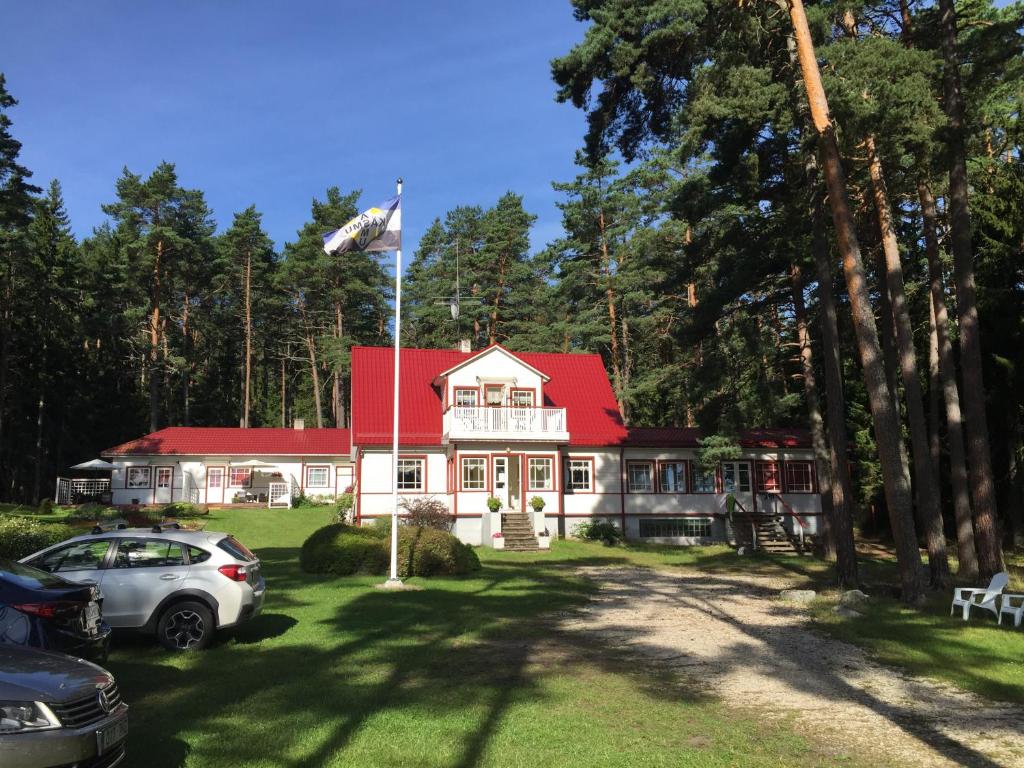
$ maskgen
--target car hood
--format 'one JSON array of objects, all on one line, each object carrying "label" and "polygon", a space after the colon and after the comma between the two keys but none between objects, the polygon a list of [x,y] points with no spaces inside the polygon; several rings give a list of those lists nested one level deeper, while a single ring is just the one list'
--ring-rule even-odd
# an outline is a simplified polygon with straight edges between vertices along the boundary
[{"label": "car hood", "polygon": [[80,697],[92,690],[104,686],[114,679],[109,672],[96,665],[84,660],[62,654],[0,643],[0,700],[35,700],[58,703]]}]

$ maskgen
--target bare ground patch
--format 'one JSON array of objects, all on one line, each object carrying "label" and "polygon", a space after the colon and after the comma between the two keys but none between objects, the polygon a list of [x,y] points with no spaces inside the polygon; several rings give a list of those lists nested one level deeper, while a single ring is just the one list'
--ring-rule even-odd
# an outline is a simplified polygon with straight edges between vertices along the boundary
[{"label": "bare ground patch", "polygon": [[1024,765],[1024,707],[991,702],[947,684],[913,677],[873,661],[861,649],[811,631],[807,615],[797,607],[777,600],[778,591],[789,584],[765,577],[684,572],[669,573],[623,566],[583,568],[580,573],[601,585],[600,591],[583,610],[559,618],[559,629],[642,660],[668,665],[731,707],[756,712],[758,716],[791,723],[826,750],[837,754],[854,753],[880,765],[1013,767]]}]

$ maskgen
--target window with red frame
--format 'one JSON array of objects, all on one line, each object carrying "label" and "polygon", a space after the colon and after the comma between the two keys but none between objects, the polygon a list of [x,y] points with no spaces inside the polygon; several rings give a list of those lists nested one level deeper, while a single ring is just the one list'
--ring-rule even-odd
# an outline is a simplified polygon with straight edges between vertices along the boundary
[{"label": "window with red frame", "polygon": [[756,487],[758,492],[781,492],[781,477],[778,462],[770,461],[761,461],[756,463]]},{"label": "window with red frame", "polygon": [[251,478],[251,468],[231,468],[229,476],[229,487],[249,487]]},{"label": "window with red frame", "polygon": [[814,479],[812,462],[808,461],[788,461],[785,463],[786,483],[787,492],[792,493],[814,493]]}]

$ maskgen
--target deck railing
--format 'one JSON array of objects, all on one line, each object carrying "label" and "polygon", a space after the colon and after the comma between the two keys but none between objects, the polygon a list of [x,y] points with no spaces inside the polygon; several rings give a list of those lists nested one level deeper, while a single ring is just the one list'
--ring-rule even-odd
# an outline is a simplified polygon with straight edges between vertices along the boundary
[{"label": "deck railing", "polygon": [[449,408],[444,415],[444,434],[449,439],[466,439],[509,438],[513,439],[567,441],[568,435],[565,409],[546,407],[490,407],[469,406]]}]

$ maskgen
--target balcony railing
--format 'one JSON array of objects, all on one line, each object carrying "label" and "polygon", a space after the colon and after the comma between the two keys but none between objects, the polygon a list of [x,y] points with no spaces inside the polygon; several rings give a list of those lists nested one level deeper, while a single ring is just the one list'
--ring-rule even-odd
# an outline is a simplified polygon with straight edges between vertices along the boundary
[{"label": "balcony railing", "polygon": [[473,439],[543,440],[547,441],[568,442],[569,436],[567,429],[565,409],[542,407],[474,407],[450,407],[444,415],[444,436],[446,440]]}]

